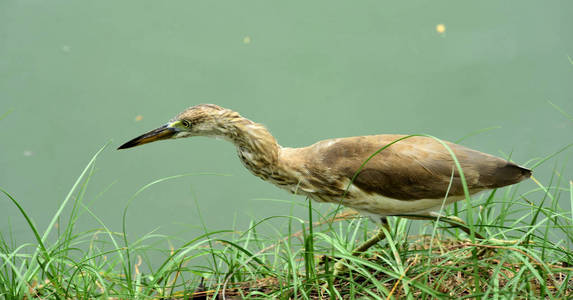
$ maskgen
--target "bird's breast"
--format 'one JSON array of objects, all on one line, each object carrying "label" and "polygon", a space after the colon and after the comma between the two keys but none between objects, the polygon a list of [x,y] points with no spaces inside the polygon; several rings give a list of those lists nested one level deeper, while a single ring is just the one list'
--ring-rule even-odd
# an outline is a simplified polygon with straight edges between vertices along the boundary
[{"label": "bird's breast", "polygon": [[296,180],[285,174],[276,168],[275,164],[274,164],[265,157],[253,153],[247,149],[243,148],[238,148],[238,155],[243,165],[254,175],[266,181],[268,181],[282,188],[285,188],[285,186],[296,184]]}]

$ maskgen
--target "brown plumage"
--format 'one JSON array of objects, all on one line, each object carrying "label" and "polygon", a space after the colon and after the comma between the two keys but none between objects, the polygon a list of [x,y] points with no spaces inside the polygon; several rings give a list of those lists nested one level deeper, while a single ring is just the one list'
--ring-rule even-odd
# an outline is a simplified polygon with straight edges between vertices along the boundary
[{"label": "brown plumage", "polygon": [[[252,122],[233,111],[211,104],[202,104],[187,109],[163,126],[125,143],[119,149],[128,148],[161,139],[197,136],[208,136],[223,137],[236,145],[240,160],[255,175],[293,193],[305,195],[317,201],[340,203],[371,216],[376,215],[383,218],[390,215],[430,215],[440,209],[450,185],[446,204],[463,199],[464,193],[459,173],[448,150],[436,139],[421,136],[409,137],[391,145],[370,159],[357,174],[361,166],[373,154],[390,143],[405,137],[404,135],[377,135],[324,140],[303,148],[289,148],[279,146],[274,138],[263,125]],[[531,171],[503,159],[445,141],[456,156],[462,168],[470,194],[514,184],[530,177]]]}]

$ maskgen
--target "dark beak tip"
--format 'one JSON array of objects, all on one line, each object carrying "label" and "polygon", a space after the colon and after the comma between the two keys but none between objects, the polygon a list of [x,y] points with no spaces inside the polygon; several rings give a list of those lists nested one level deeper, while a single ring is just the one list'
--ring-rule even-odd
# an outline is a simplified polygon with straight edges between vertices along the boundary
[{"label": "dark beak tip", "polygon": [[118,147],[117,150],[128,149],[126,148],[131,148],[138,145],[138,144],[133,142],[133,140],[128,142],[127,142]]},{"label": "dark beak tip", "polygon": [[134,147],[148,143],[160,140],[171,138],[176,132],[173,128],[170,128],[165,125],[149,132],[139,136],[123,144],[116,149],[120,150]]}]

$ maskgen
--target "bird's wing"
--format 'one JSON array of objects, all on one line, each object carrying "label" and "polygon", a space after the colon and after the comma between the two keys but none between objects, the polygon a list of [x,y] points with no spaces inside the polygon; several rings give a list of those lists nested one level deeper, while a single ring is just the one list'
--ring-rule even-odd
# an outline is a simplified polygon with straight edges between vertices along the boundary
[{"label": "bird's wing", "polygon": [[[343,179],[354,179],[353,184],[362,191],[402,200],[435,199],[444,197],[451,181],[449,196],[464,195],[459,173],[450,154],[442,144],[434,139],[426,137],[413,137],[402,140],[383,150],[368,161],[358,173],[361,166],[372,154],[392,142],[403,137],[402,135],[376,135],[370,136],[335,139],[319,142],[306,148],[307,166],[316,173],[328,174],[328,177],[339,176]],[[470,193],[516,183],[530,176],[530,171],[500,158],[483,153],[453,143],[445,142],[453,151],[461,165]]]}]

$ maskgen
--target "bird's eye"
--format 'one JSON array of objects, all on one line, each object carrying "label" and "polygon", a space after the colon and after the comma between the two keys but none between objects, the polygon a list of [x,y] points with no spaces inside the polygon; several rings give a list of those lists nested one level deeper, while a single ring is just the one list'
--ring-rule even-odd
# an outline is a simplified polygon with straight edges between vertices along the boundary
[{"label": "bird's eye", "polygon": [[181,124],[186,127],[190,127],[191,125],[189,121],[185,120],[181,120]]}]

